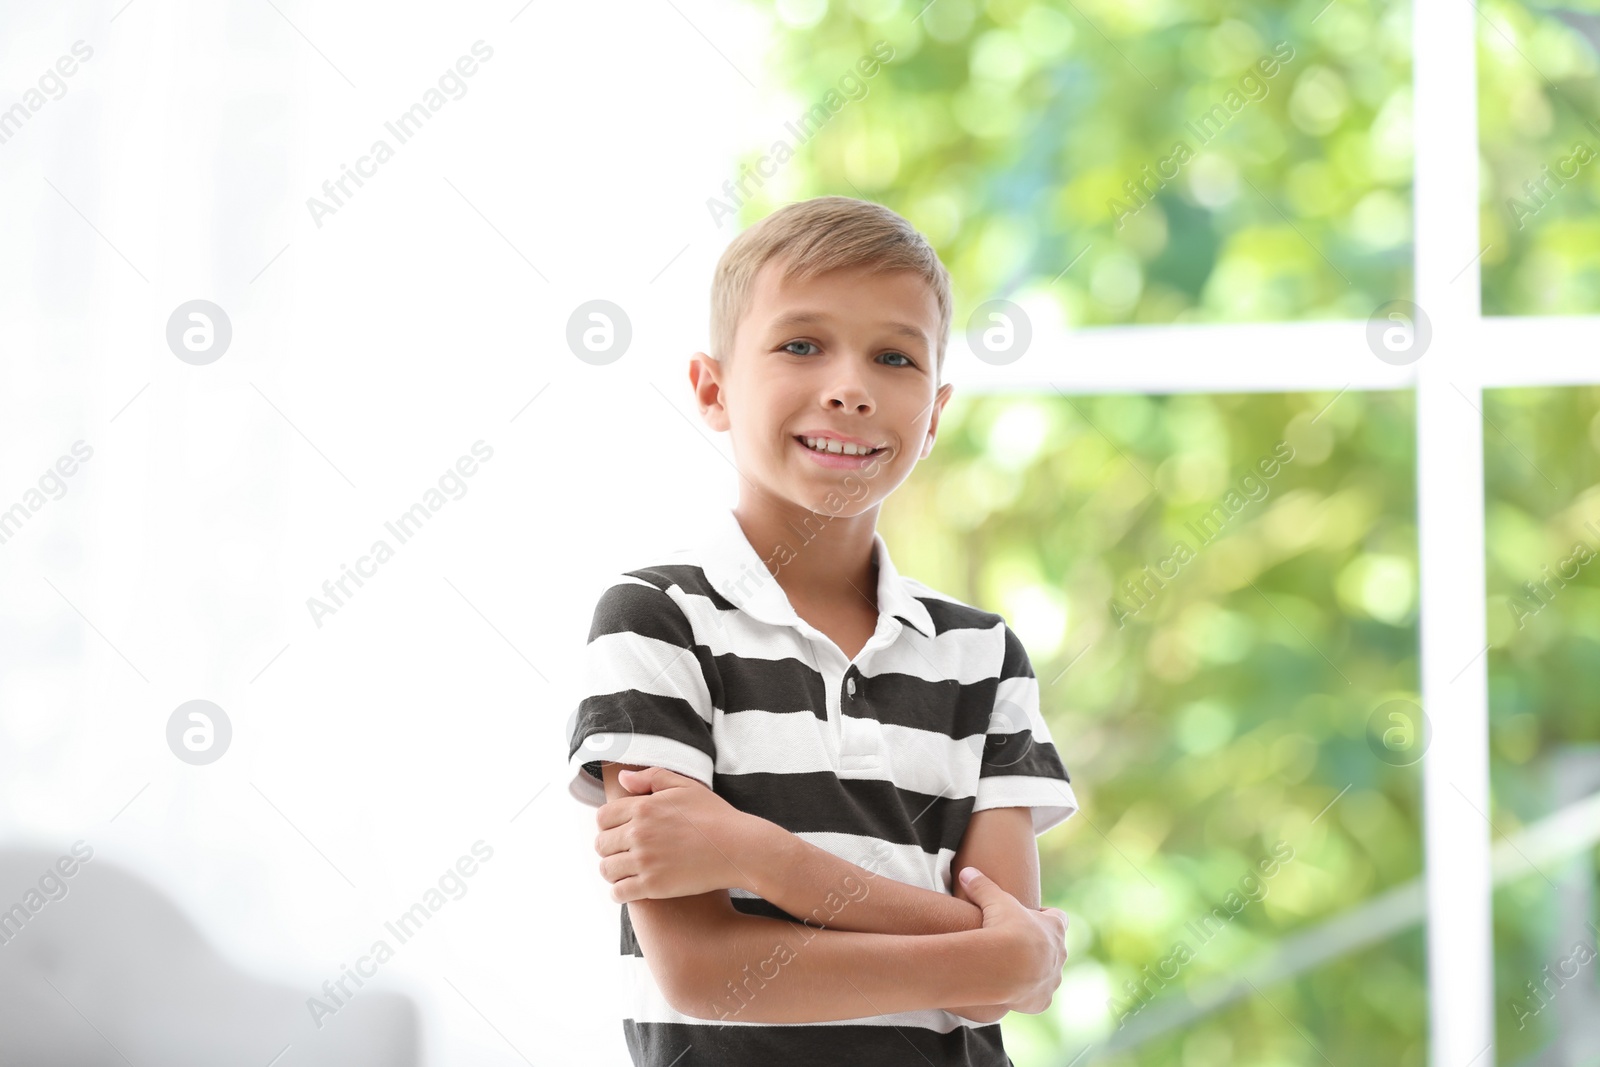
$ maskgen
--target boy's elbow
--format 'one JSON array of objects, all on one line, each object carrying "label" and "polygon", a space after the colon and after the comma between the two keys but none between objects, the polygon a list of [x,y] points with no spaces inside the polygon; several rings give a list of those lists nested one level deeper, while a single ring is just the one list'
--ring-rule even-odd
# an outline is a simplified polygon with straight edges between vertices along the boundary
[{"label": "boy's elbow", "polygon": [[708,938],[664,969],[668,972],[664,981],[658,979],[664,998],[677,1013],[698,1020],[725,1022],[736,1019],[755,1021],[743,1012],[753,996],[748,984],[740,985],[741,975],[729,973],[727,969],[728,954],[716,950],[716,942]]},{"label": "boy's elbow", "polygon": [[697,1019],[716,1018],[712,992],[714,984],[708,977],[711,966],[707,949],[716,943],[715,925],[705,913],[694,916],[676,915],[677,922],[668,921],[666,915],[684,908],[690,898],[673,898],[661,900],[640,900],[629,903],[630,909],[638,909],[635,916],[646,964],[662,997],[675,1012]]},{"label": "boy's elbow", "polygon": [[709,1000],[703,996],[698,989],[679,989],[676,994],[667,996],[668,1003],[675,1011],[684,1016],[699,1020],[710,1020],[718,1018]]},{"label": "boy's elbow", "polygon": [[678,953],[676,958],[664,962],[659,971],[652,966],[652,972],[665,1000],[674,1011],[691,1018],[703,1020],[722,1018],[724,1013],[720,1013],[711,994],[711,983],[707,981],[703,961],[693,953]]},{"label": "boy's elbow", "polygon": [[673,953],[666,956],[645,958],[656,985],[669,1007],[681,1014],[697,1018],[693,1010],[699,998],[699,990],[692,961],[683,958],[683,953]]}]

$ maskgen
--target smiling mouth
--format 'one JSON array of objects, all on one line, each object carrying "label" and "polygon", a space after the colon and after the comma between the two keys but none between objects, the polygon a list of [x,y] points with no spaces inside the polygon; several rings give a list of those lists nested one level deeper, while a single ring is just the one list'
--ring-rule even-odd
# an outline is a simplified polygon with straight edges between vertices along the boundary
[{"label": "smiling mouth", "polygon": [[806,449],[820,455],[833,456],[843,458],[865,458],[882,454],[889,450],[886,446],[864,451],[859,450],[861,446],[845,446],[858,450],[850,452],[842,451],[831,451],[825,448],[814,448],[802,437],[796,435],[793,439]]}]

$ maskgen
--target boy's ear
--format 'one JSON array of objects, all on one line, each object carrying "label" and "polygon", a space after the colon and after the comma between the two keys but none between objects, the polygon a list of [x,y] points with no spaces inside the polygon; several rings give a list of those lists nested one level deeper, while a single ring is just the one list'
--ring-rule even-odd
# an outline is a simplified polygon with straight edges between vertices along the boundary
[{"label": "boy's ear", "polygon": [[944,383],[937,392],[932,405],[933,409],[928,431],[919,454],[919,460],[928,458],[932,451],[936,435],[939,417],[943,409],[953,392],[953,383]]},{"label": "boy's ear", "polygon": [[695,352],[688,369],[691,386],[702,416],[710,427],[721,432],[730,428],[723,401],[720,375],[724,365],[704,352]]}]

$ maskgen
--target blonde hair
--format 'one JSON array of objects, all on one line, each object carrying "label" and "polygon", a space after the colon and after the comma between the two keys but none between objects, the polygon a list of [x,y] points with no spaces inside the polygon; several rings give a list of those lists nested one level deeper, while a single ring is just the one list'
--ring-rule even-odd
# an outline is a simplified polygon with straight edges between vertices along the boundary
[{"label": "blonde hair", "polygon": [[725,364],[733,354],[737,324],[749,309],[756,275],[769,260],[784,260],[784,280],[803,281],[831,270],[871,264],[879,272],[910,270],[919,273],[934,292],[939,314],[936,342],[936,378],[940,377],[953,308],[949,273],[927,241],[906,219],[884,205],[832,194],[792,203],[776,210],[736,236],[719,259],[712,284],[710,325],[712,356]]}]

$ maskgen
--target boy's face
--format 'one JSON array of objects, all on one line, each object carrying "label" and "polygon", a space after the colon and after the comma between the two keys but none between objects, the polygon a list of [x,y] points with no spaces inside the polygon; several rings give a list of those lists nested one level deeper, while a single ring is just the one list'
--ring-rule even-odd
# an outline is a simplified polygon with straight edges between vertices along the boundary
[{"label": "boy's face", "polygon": [[[726,365],[698,352],[689,372],[705,420],[716,430],[731,430],[732,445],[741,475],[741,499],[753,491],[780,507],[784,501],[818,513],[858,515],[882,502],[932,450],[939,414],[954,389],[948,382],[936,388],[935,369],[938,308],[928,284],[915,272],[877,273],[865,268],[840,269],[802,282],[782,281],[780,261],[769,261],[756,276],[749,310],[737,325],[733,358]],[[827,432],[882,448],[865,458],[816,455],[797,438]]]}]

